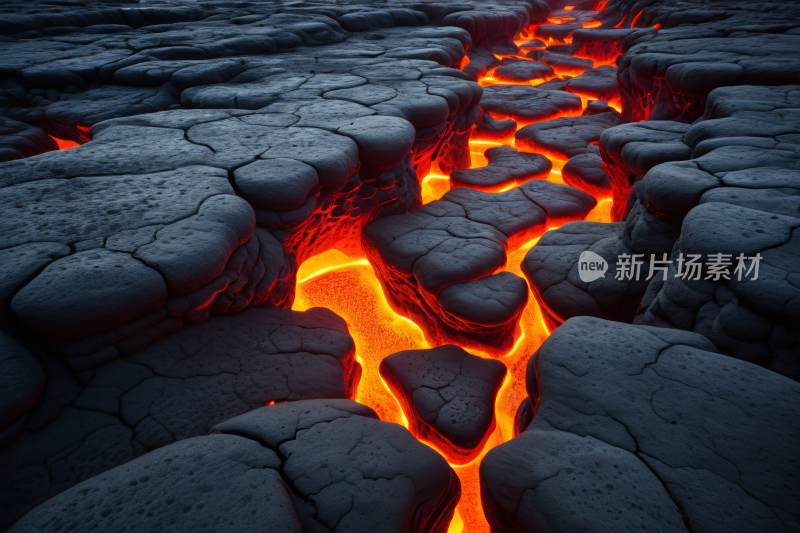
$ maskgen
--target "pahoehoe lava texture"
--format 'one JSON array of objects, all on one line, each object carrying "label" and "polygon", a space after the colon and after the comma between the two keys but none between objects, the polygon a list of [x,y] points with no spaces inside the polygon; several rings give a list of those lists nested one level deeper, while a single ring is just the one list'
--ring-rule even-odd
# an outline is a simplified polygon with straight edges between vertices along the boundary
[{"label": "pahoehoe lava texture", "polygon": [[798,442],[797,420],[800,384],[776,373],[714,352],[714,346],[702,335],[679,330],[627,325],[581,316],[565,322],[545,342],[529,362],[527,377],[529,392],[540,394],[533,420],[520,436],[489,451],[481,465],[481,490],[488,519],[497,531],[543,532],[636,530],[685,532],[687,526],[693,531],[795,531],[798,521],[797,495],[800,464],[792,451]]},{"label": "pahoehoe lava texture", "polygon": [[[334,3],[294,2],[117,3],[37,0],[0,6],[0,455],[0,530],[22,531],[257,531],[445,533],[462,489],[446,459],[414,437],[432,442],[456,465],[478,456],[495,426],[495,402],[507,371],[502,362],[469,354],[451,343],[498,357],[513,347],[530,289],[552,334],[528,361],[526,395],[513,385],[513,438],[489,451],[480,465],[481,501],[493,531],[565,532],[634,530],[712,532],[799,531],[797,410],[800,397],[800,84],[800,10],[796,3],[759,3],[748,0],[477,0],[407,3],[367,0]],[[433,349],[395,353],[379,369],[408,416],[411,431],[379,420],[371,408],[355,403],[361,370],[347,323],[327,309],[291,312],[299,264],[331,248],[367,256],[393,309],[419,324]],[[683,260],[726,253],[732,264],[715,278],[706,267],[695,280],[678,272]],[[577,269],[582,252],[593,252],[610,264],[606,277],[583,283]],[[423,207],[421,180],[430,173],[448,176],[452,190]],[[639,279],[614,279],[619,255],[640,255],[645,265]],[[528,282],[507,270],[507,255],[539,237],[521,265]],[[735,276],[737,255],[761,257],[759,272]],[[499,401],[499,440],[508,440],[509,402]],[[496,144],[484,153],[488,165],[471,169],[472,152]],[[647,280],[649,257],[672,262]]]},{"label": "pahoehoe lava texture", "polygon": [[[4,481],[0,490],[2,525],[5,529],[32,507],[82,481],[171,443],[206,434],[210,426],[269,403],[317,398],[353,398],[361,370],[355,359],[355,346],[343,320],[327,309],[315,308],[305,312],[252,308],[241,314],[220,316],[198,325],[192,325],[152,345],[130,358],[113,360],[91,370],[72,373],[60,358],[41,353],[45,373],[34,356],[3,333],[4,357],[0,362],[4,371],[4,393],[14,392],[16,385],[26,383],[26,395],[10,401],[4,394],[2,408],[4,449],[0,450],[0,476]],[[37,404],[31,405],[46,378],[46,388]],[[12,415],[23,417],[13,424]]]},{"label": "pahoehoe lava texture", "polygon": [[529,181],[516,188],[497,195],[460,187],[452,190],[439,200],[425,205],[416,212],[385,217],[365,225],[363,232],[363,246],[391,304],[413,318],[436,344],[456,343],[499,355],[509,350],[513,345],[520,315],[528,298],[526,281],[509,272],[494,273],[506,264],[506,253],[542,234],[547,228],[570,220],[583,219],[597,203],[592,197],[573,188],[544,181]]},{"label": "pahoehoe lava texture", "polygon": [[475,356],[454,345],[445,345],[433,349],[404,351],[390,355],[381,362],[380,371],[382,377],[400,401],[415,435],[433,443],[446,454],[450,462],[467,463],[479,453],[495,426],[494,406],[497,393],[508,371],[502,362]]},{"label": "pahoehoe lava texture", "polygon": [[[398,425],[382,422],[370,408],[347,400],[304,400],[262,408],[211,427],[211,434],[174,443],[86,481],[57,496],[28,514],[10,530],[14,532],[68,531],[77,528],[83,531],[184,531],[188,528],[203,532],[226,530],[246,532],[264,531],[307,532],[337,531],[370,532],[445,531],[461,491],[458,479],[445,460]],[[178,521],[176,513],[185,515]]]}]

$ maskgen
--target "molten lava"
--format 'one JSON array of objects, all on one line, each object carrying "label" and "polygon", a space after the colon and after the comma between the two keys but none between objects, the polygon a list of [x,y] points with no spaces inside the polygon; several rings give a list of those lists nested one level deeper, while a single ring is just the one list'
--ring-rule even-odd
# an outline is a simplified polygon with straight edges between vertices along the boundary
[{"label": "molten lava", "polygon": [[[409,429],[409,423],[400,403],[380,376],[379,365],[384,358],[398,351],[431,348],[421,328],[411,320],[396,313],[389,305],[373,268],[363,254],[355,257],[334,249],[309,258],[300,266],[293,309],[304,310],[314,307],[326,307],[345,319],[356,346],[356,358],[363,369],[355,400],[374,409],[383,421],[398,423]],[[480,495],[479,464],[489,450],[513,437],[515,416],[519,405],[527,397],[525,378],[529,358],[549,335],[541,310],[529,290],[529,299],[520,319],[521,334],[510,351],[499,359],[506,365],[508,372],[495,400],[495,425],[477,456],[466,464],[451,464],[461,481],[462,495],[447,533],[489,533],[489,525],[484,516]],[[436,171],[421,179],[423,204],[440,199],[450,188],[450,177]],[[488,162],[484,154],[489,147],[504,145],[515,146],[515,138],[502,141],[470,138],[471,168],[486,166]],[[538,237],[508,252],[505,270],[524,278],[521,266],[524,256],[538,242]],[[612,199],[602,199],[585,220],[611,222]],[[547,180],[563,184],[561,172],[565,162],[549,156],[554,166]],[[525,29],[518,37],[518,44],[534,35],[535,25]],[[494,82],[492,70],[478,82],[483,86],[502,82]],[[462,347],[475,355],[489,357],[485,353]],[[462,69],[470,61],[465,57],[461,65]],[[447,450],[437,450],[447,459]],[[436,450],[432,443],[419,439]],[[584,27],[596,27],[593,22]]]},{"label": "molten lava", "polygon": [[60,150],[76,147],[81,145],[76,142],[68,140],[61,139],[51,136],[50,137],[57,143],[59,151]]}]

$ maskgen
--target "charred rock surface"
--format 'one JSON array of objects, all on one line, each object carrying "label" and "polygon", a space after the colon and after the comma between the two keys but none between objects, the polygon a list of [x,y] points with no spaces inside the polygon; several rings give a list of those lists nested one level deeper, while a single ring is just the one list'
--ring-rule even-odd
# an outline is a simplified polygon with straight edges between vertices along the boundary
[{"label": "charred rock surface", "polygon": [[[0,475],[4,480],[1,493],[3,528],[7,528],[31,508],[82,481],[127,462],[150,451],[181,440],[206,434],[211,426],[269,403],[315,398],[353,398],[361,371],[354,354],[355,348],[344,321],[329,310],[317,308],[305,312],[252,308],[239,315],[223,315],[199,325],[191,325],[129,358],[110,361],[92,370],[70,371],[59,358],[40,353],[40,359],[4,336],[5,354],[2,364],[9,394],[17,384],[26,383],[26,395],[3,403],[4,423],[28,409],[23,421],[2,430],[6,446],[0,453]],[[46,378],[46,388],[38,402],[31,407]]]},{"label": "charred rock surface", "polygon": [[459,480],[446,461],[399,425],[381,422],[370,408],[347,400],[306,400],[262,408],[214,426],[209,436],[200,436],[172,444],[100,475],[56,496],[24,517],[11,531],[66,531],[78,527],[84,531],[106,531],[119,527],[119,522],[136,529],[167,531],[214,531],[222,527],[245,531],[378,531],[445,531],[460,493]]},{"label": "charred rock surface", "polygon": [[529,362],[527,380],[541,395],[531,425],[518,437],[489,451],[480,467],[483,504],[493,529],[520,531],[616,531],[627,528],[652,531],[740,531],[749,530],[794,531],[797,521],[798,460],[789,452],[798,442],[796,419],[800,385],[771,371],[715,353],[713,345],[701,335],[672,329],[632,326],[585,317],[571,319],[553,333]]},{"label": "charred rock surface", "polygon": [[475,356],[454,345],[446,345],[427,350],[414,350],[395,353],[381,361],[380,374],[401,403],[414,435],[432,443],[446,455],[451,462],[468,463],[479,454],[495,426],[495,400],[507,372],[505,365],[499,361]]},{"label": "charred rock surface", "polygon": [[541,154],[527,153],[518,151],[508,146],[497,146],[488,149],[484,154],[489,163],[486,167],[454,170],[450,175],[451,188],[466,187],[487,192],[498,192],[516,185],[520,185],[530,180],[541,180],[547,178],[552,168],[552,162]]},{"label": "charred rock surface", "polygon": [[437,344],[457,343],[501,355],[513,346],[520,314],[527,299],[527,288],[524,280],[508,272],[494,273],[506,264],[506,251],[521,245],[544,232],[550,226],[585,217],[597,202],[590,196],[573,188],[544,181],[530,181],[510,191],[494,194],[463,188],[452,189],[438,201],[427,204],[413,213],[386,217],[365,225],[363,232],[363,245],[391,305],[405,315],[410,315],[423,329],[427,337]]}]

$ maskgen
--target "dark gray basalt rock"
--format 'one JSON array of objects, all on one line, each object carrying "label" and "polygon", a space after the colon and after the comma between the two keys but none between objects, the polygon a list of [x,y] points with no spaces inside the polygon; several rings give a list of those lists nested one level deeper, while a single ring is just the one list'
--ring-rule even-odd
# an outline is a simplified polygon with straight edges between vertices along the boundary
[{"label": "dark gray basalt rock", "polygon": [[580,97],[557,90],[548,90],[537,87],[518,85],[493,85],[484,88],[483,95],[480,101],[480,107],[493,118],[497,120],[513,119],[520,126],[526,126],[533,123],[552,120],[564,116],[579,116],[582,110]]},{"label": "dark gray basalt rock", "polygon": [[42,129],[28,124],[0,116],[0,163],[24,158],[59,149],[57,143]]},{"label": "dark gray basalt rock", "polygon": [[381,422],[370,408],[345,400],[307,400],[265,407],[212,427],[211,434],[172,444],[80,484],[33,510],[12,528],[11,532],[44,531],[65,531],[77,527],[84,531],[106,531],[120,527],[119,522],[135,529],[167,531],[217,531],[221,527],[243,531],[350,531],[445,532],[461,492],[458,478],[442,457],[416,440],[402,426]]},{"label": "dark gray basalt rock", "polygon": [[510,61],[504,61],[503,65],[499,67],[494,71],[493,78],[498,81],[503,82],[512,82],[547,81],[555,77],[555,73],[552,67],[536,61],[514,60]]},{"label": "dark gray basalt rock", "polygon": [[622,122],[633,122],[648,119],[662,120],[671,119],[691,123],[704,114],[705,99],[712,90],[720,87],[740,85],[783,85],[796,83],[798,70],[796,51],[796,19],[800,12],[795,4],[789,4],[778,12],[765,11],[757,4],[742,1],[722,3],[680,4],[659,0],[644,6],[632,0],[617,1],[603,22],[603,27],[611,27],[623,20],[637,19],[637,28],[658,26],[663,29],[634,32],[623,41],[624,54],[619,63],[619,81],[625,112]]},{"label": "dark gray basalt rock", "polygon": [[[691,330],[707,337],[721,353],[763,366],[800,381],[800,337],[796,326],[800,317],[800,290],[796,281],[800,267],[800,172],[784,172],[782,177],[774,171],[769,175],[747,176],[747,172],[729,172],[723,180],[734,184],[783,185],[782,193],[761,196],[770,189],[714,189],[702,195],[707,202],[691,210],[684,220],[680,238],[676,244],[667,279],[658,278],[649,285],[634,323]],[[690,254],[701,254],[704,262],[708,262],[708,254],[730,254],[722,276],[710,275],[707,269],[697,274],[678,273],[678,257],[688,258]],[[761,257],[757,275],[751,259],[744,261],[744,270],[737,272],[739,254],[752,259],[758,253]],[[719,199],[720,192],[734,193]]]},{"label": "dark gray basalt rock", "polygon": [[477,357],[454,345],[446,345],[427,350],[411,350],[392,354],[381,361],[379,373],[399,400],[410,423],[413,435],[432,443],[445,454],[450,462],[464,464],[469,462],[480,453],[495,426],[494,407],[496,397],[507,373],[505,366],[499,361]]},{"label": "dark gray basalt rock", "polygon": [[573,188],[544,181],[531,181],[498,195],[464,188],[452,189],[439,200],[425,205],[414,213],[387,217],[365,225],[363,232],[363,246],[392,306],[416,321],[433,343],[442,344],[455,342],[499,355],[512,347],[519,317],[527,297],[527,288],[523,280],[510,273],[495,274],[506,262],[506,250],[513,249],[539,235],[548,227],[584,217],[597,203],[590,196]]},{"label": "dark gray basalt rock", "polygon": [[601,157],[593,153],[586,153],[570,158],[562,169],[562,178],[566,184],[581,190],[595,197],[598,201],[612,198],[612,188],[610,180],[604,170]]},{"label": "dark gray basalt rock", "polygon": [[543,155],[520,152],[508,146],[497,146],[488,149],[484,154],[489,163],[486,167],[456,170],[451,173],[450,178],[451,188],[460,187],[466,187],[487,192],[498,192],[515,185],[520,185],[530,180],[547,179],[553,164]]},{"label": "dark gray basalt rock", "polygon": [[35,404],[45,385],[45,375],[39,360],[21,343],[5,331],[0,330],[0,446],[24,425],[24,416]]},{"label": "dark gray basalt rock", "polygon": [[512,139],[517,129],[516,123],[513,119],[499,120],[495,120],[487,113],[483,113],[479,121],[476,123],[474,133],[472,137],[478,140],[484,140],[504,142]]},{"label": "dark gray basalt rock", "polygon": [[613,188],[612,221],[624,220],[628,213],[626,208],[631,188],[638,181],[653,167],[664,162],[690,159],[691,151],[682,141],[684,135],[689,130],[689,125],[667,121],[647,121],[631,124],[624,124],[602,132],[599,142],[600,154],[603,159],[603,166]]},{"label": "dark gray basalt rock", "polygon": [[800,384],[750,364],[715,353],[713,345],[699,334],[671,329],[631,326],[585,317],[572,319],[555,331],[529,361],[527,377],[530,390],[533,381],[541,396],[532,423],[521,435],[489,451],[480,467],[482,503],[492,528],[501,531],[602,531],[639,530],[681,532],[744,531],[794,531],[800,518],[796,504],[800,466],[792,451],[800,438],[796,423]]},{"label": "dark gray basalt rock", "polygon": [[550,51],[532,51],[525,55],[530,58],[548,65],[552,67],[557,75],[562,76],[577,76],[583,74],[587,69],[591,69],[595,63],[590,59],[580,58],[572,55]]},{"label": "dark gray basalt rock", "polygon": [[565,161],[575,156],[586,153],[598,153],[598,148],[594,143],[598,142],[602,133],[607,129],[619,125],[619,116],[615,111],[578,117],[566,117],[530,125],[519,130],[515,135],[516,143],[519,148],[529,152],[540,153],[554,159]]},{"label": "dark gray basalt rock", "polygon": [[[343,320],[327,309],[315,308],[305,312],[251,308],[241,314],[217,316],[204,324],[189,326],[127,359],[116,359],[94,369],[70,373],[61,361],[41,352],[47,386],[37,404],[29,410],[16,439],[0,452],[0,475],[4,480],[0,496],[3,520],[0,525],[4,530],[34,506],[76,484],[165,445],[206,434],[210,426],[270,403],[315,398],[353,398],[360,374],[353,342]],[[15,363],[21,371],[8,374],[9,379],[23,379],[21,363],[25,363],[26,395],[13,402],[17,413],[31,402],[41,388],[41,368],[37,374],[32,355],[16,350],[16,356],[3,364]]]},{"label": "dark gray basalt rock", "polygon": [[568,92],[572,92],[590,100],[602,100],[621,107],[621,102],[617,80],[616,71],[617,69],[608,65],[603,65],[598,67],[587,70],[582,74],[566,81],[565,88]]}]

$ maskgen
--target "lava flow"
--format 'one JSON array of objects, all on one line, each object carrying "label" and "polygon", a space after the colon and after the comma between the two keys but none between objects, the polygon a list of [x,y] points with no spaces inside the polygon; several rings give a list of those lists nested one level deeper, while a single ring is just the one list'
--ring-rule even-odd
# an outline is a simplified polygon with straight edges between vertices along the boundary
[{"label": "lava flow", "polygon": [[[372,266],[364,256],[353,257],[335,249],[314,256],[300,266],[293,310],[304,310],[314,307],[327,307],[346,320],[356,346],[356,357],[363,369],[356,400],[374,409],[382,420],[410,427],[401,406],[379,374],[379,365],[384,358],[399,351],[431,348],[421,328],[411,320],[396,313],[388,304]],[[467,464],[458,464],[451,456],[448,460],[461,481],[462,495],[447,533],[465,532],[475,533],[490,532],[489,524],[484,516],[480,496],[479,467],[481,460],[489,450],[513,437],[515,416],[520,403],[526,398],[525,375],[529,358],[549,335],[539,307],[529,288],[529,300],[520,320],[521,334],[510,352],[499,358],[508,368],[508,373],[495,401],[495,427],[479,454]],[[431,173],[421,180],[423,204],[437,200],[450,189],[449,177],[440,173]],[[513,137],[503,142],[470,138],[471,169],[487,165],[484,151],[494,146],[515,144]],[[507,253],[507,270],[525,279],[520,267],[524,256],[537,243],[538,237]],[[585,220],[611,222],[611,199],[601,200]],[[547,180],[563,184],[561,170],[565,162],[550,157],[554,166]],[[478,82],[483,86],[492,85],[492,72]],[[420,439],[447,458],[448,452]],[[520,39],[533,35],[535,27],[526,29]],[[489,357],[483,353],[463,347],[475,355]]]}]

